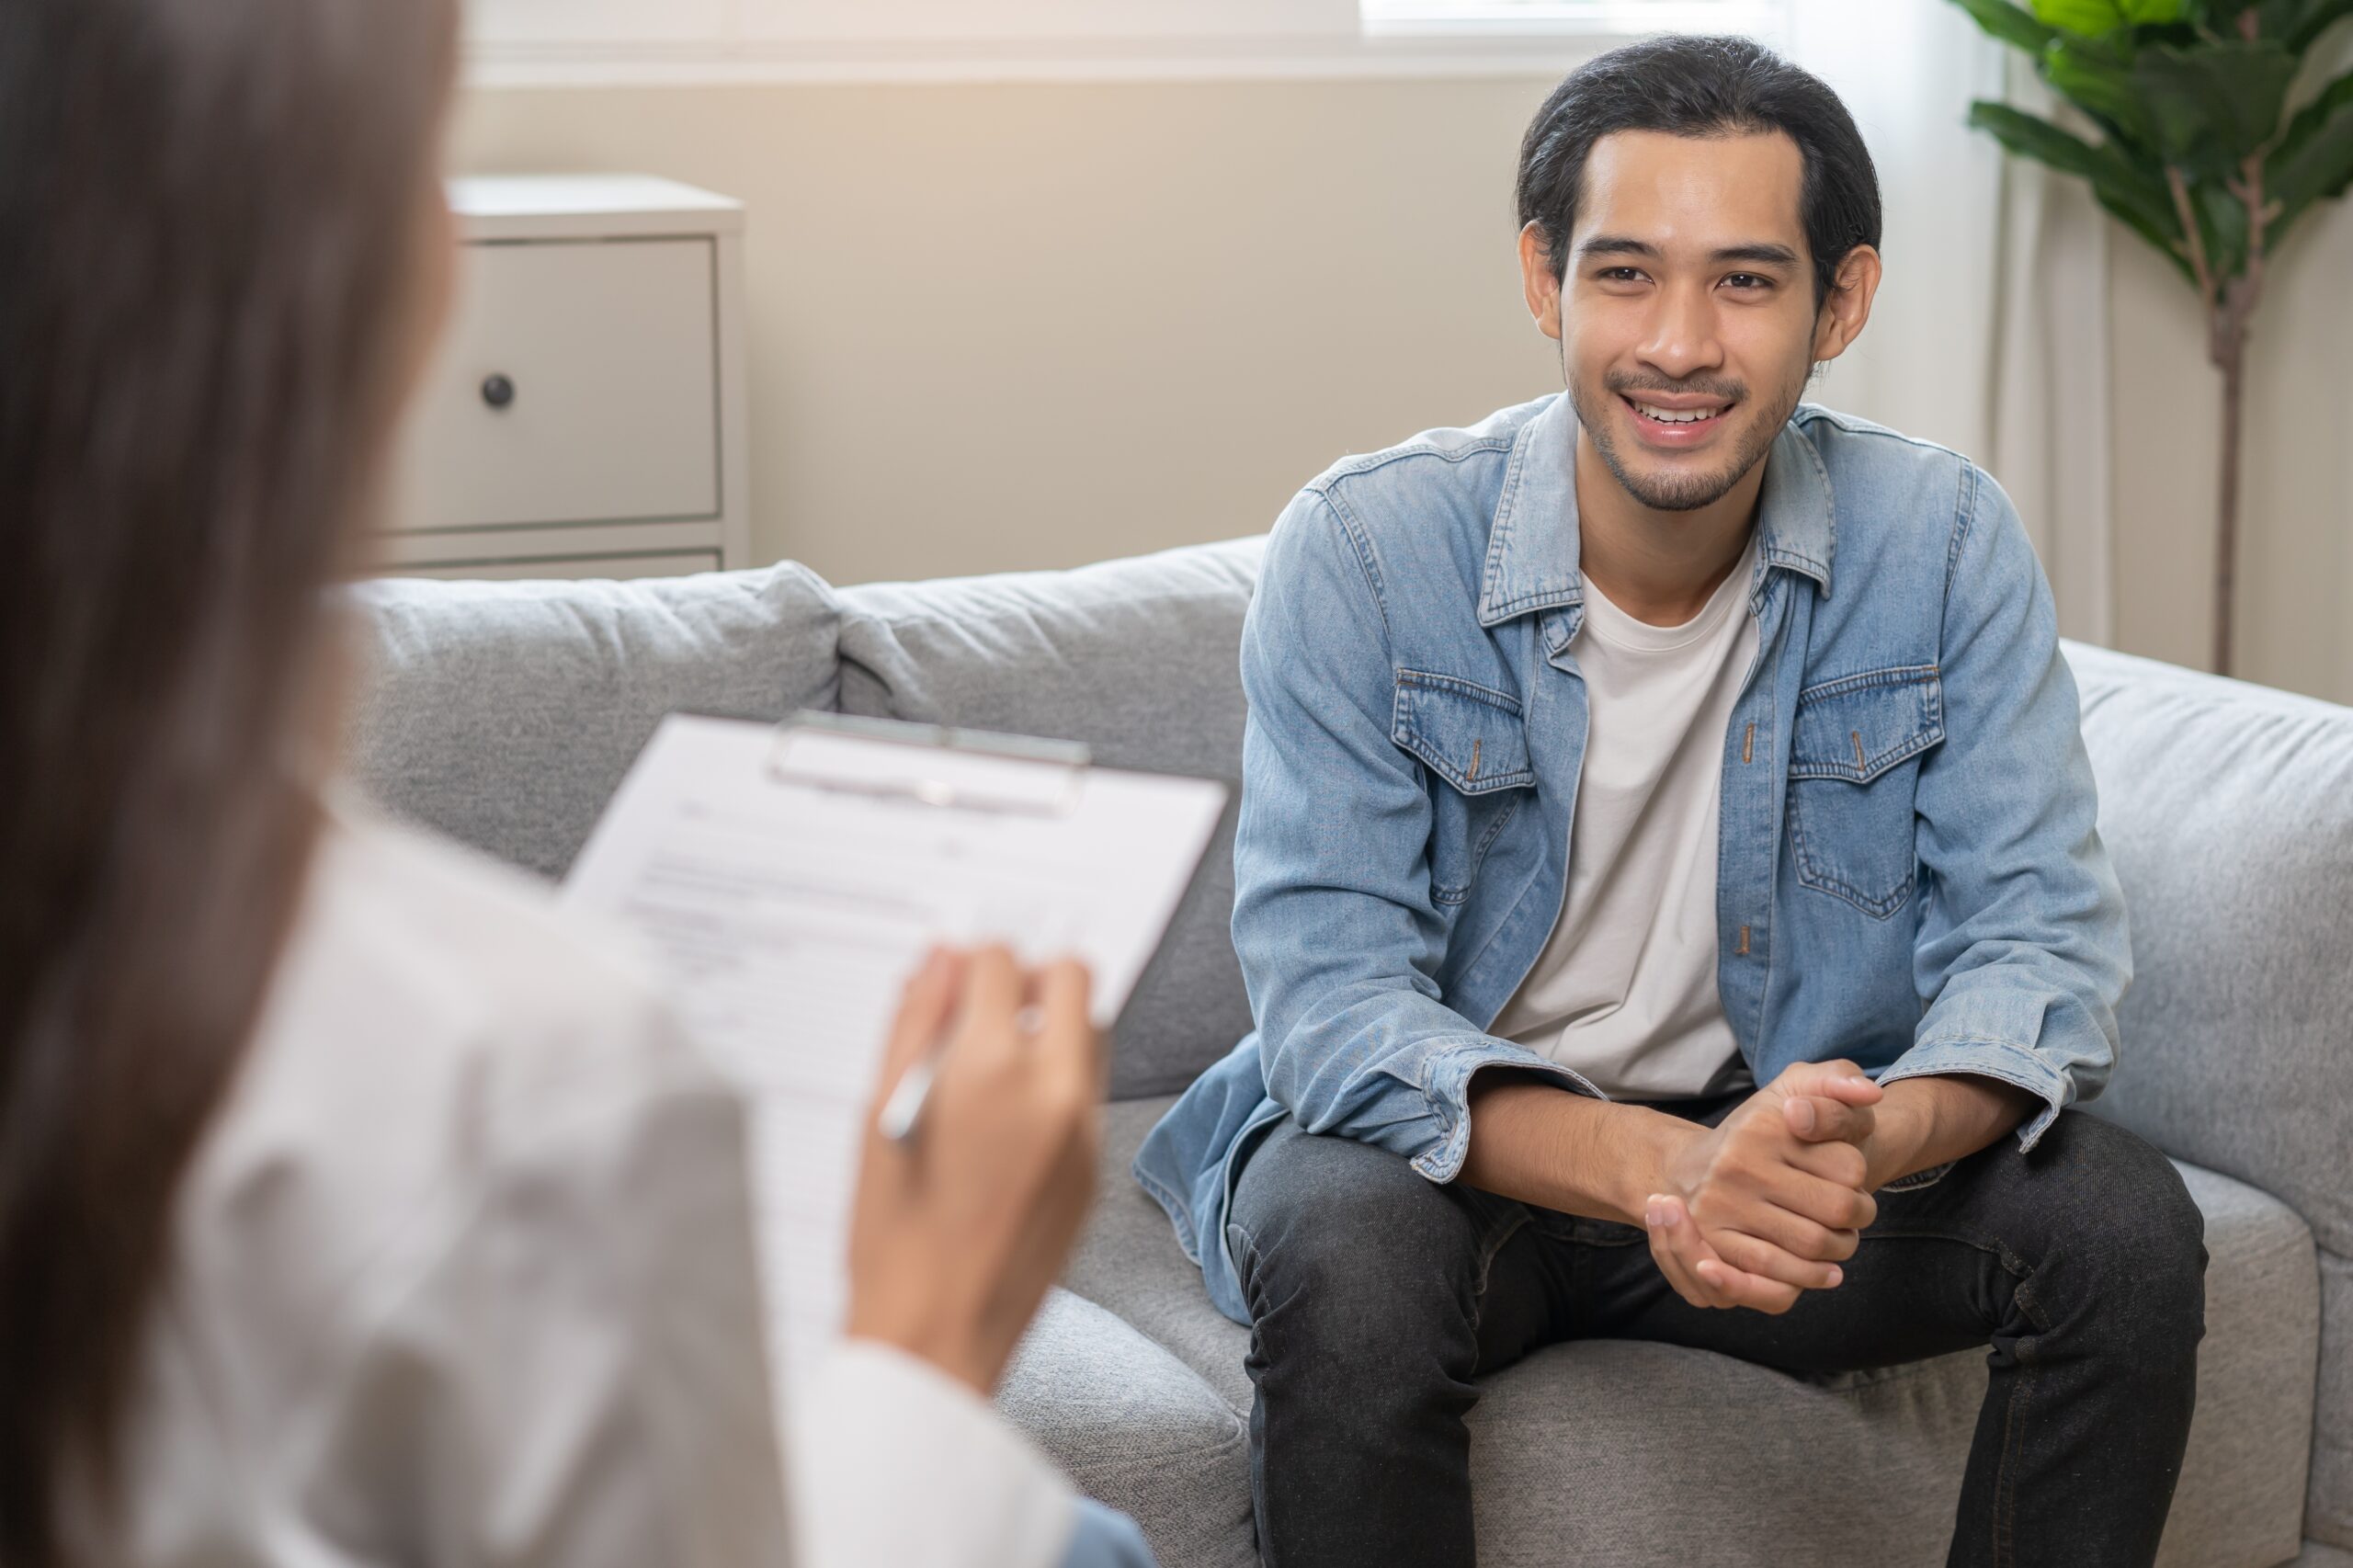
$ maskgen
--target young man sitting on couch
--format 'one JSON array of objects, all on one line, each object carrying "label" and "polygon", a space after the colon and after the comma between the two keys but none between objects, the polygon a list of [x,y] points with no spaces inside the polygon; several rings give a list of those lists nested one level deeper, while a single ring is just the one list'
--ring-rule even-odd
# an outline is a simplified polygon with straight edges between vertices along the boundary
[{"label": "young man sitting on couch", "polygon": [[[2139,1139],[2075,1110],[2109,1074],[2130,949],[2046,583],[2007,498],[1962,458],[1799,401],[1812,373],[1862,333],[1881,272],[1876,174],[1849,115],[1822,83],[1747,41],[1682,37],[1620,49],[1564,80],[1529,127],[1519,165],[1520,256],[1529,310],[1560,347],[1567,392],[1335,466],[1300,494],[1276,528],[1243,642],[1249,710],[1233,930],[1259,1028],[1174,1108],[1137,1158],[1225,1313],[1251,1324],[1256,1521],[1267,1564],[1462,1565],[1474,1560],[1468,1411],[1480,1376],[1552,1341],[1597,1335],[1665,1340],[1796,1371],[1828,1373],[1990,1346],[1991,1376],[1961,1493],[1950,1562],[2147,1564],[2157,1548],[2190,1421],[2203,1305],[2201,1219],[2170,1165]],[[1870,1476],[1824,1477],[1823,1509],[1870,1508]]]}]

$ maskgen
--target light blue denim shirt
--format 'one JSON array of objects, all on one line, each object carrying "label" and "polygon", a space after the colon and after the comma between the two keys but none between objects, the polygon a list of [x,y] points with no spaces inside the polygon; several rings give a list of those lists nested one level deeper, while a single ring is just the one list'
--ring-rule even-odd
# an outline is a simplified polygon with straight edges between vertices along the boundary
[{"label": "light blue denim shirt", "polygon": [[[1572,645],[1583,611],[1571,405],[1560,394],[1335,467],[1300,493],[1276,525],[1244,634],[1240,668],[1248,703],[1233,929],[1257,1028],[1181,1098],[1142,1145],[1134,1175],[1166,1209],[1222,1312],[1248,1321],[1224,1234],[1232,1185],[1259,1136],[1279,1118],[1391,1149],[1433,1182],[1455,1178],[1469,1146],[1468,1089],[1481,1068],[1510,1066],[1596,1094],[1577,1074],[1485,1031],[1539,958],[1562,909],[1589,710]],[[2045,1103],[2018,1131],[2029,1149],[2063,1107],[2097,1094],[2116,1056],[2115,1006],[2131,976],[2125,906],[2095,825],[2095,790],[2049,589],[2013,506],[1988,476],[1953,452],[1807,404],[1779,435],[1767,460],[1748,602],[1759,640],[1724,742],[1718,847],[1718,988],[1732,1030],[1758,1083],[1799,1061],[1852,1058],[1881,1079],[1968,1072],[2018,1085]]]}]

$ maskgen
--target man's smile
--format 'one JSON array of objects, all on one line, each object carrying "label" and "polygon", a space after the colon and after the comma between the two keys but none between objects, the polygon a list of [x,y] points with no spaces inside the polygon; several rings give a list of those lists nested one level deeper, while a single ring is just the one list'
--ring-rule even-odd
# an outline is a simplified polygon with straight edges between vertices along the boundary
[{"label": "man's smile", "polygon": [[1620,394],[1620,400],[1630,411],[1638,434],[1647,446],[1677,450],[1695,446],[1716,434],[1716,426],[1735,404],[1725,400],[1691,395]]}]

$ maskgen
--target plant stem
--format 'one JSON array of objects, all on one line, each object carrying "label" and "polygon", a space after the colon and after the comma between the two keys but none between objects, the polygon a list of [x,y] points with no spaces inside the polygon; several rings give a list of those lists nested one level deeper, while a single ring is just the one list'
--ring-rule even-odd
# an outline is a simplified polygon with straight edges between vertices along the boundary
[{"label": "plant stem", "polygon": [[2234,334],[2227,348],[2217,347],[2217,360],[2222,373],[2222,453],[2215,579],[2213,669],[2223,676],[2232,674],[2232,658],[2240,453],[2243,409],[2245,342],[2243,335]]},{"label": "plant stem", "polygon": [[2267,225],[2261,157],[2250,156],[2242,165],[2241,179],[2232,183],[2231,193],[2245,205],[2248,215],[2248,247],[2245,271],[2222,286],[2211,312],[2210,357],[2222,374],[2222,447],[2215,583],[2214,670],[2225,676],[2232,672],[2240,478],[2243,440],[2245,356],[2253,315],[2262,294],[2265,278]]},{"label": "plant stem", "polygon": [[2168,186],[2185,236],[2187,254],[2201,300],[2211,321],[2218,305],[2216,281],[2210,266],[2200,226],[2191,203],[2186,176],[2179,167],[2168,165],[2166,173]]}]

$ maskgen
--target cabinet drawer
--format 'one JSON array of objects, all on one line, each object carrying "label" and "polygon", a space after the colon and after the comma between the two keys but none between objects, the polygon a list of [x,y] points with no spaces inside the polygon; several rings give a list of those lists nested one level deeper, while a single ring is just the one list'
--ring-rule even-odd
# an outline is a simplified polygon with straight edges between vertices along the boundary
[{"label": "cabinet drawer", "polygon": [[394,504],[395,527],[405,529],[717,517],[721,501],[713,240],[692,237],[635,240],[472,244],[463,246],[452,327],[413,415]]}]

